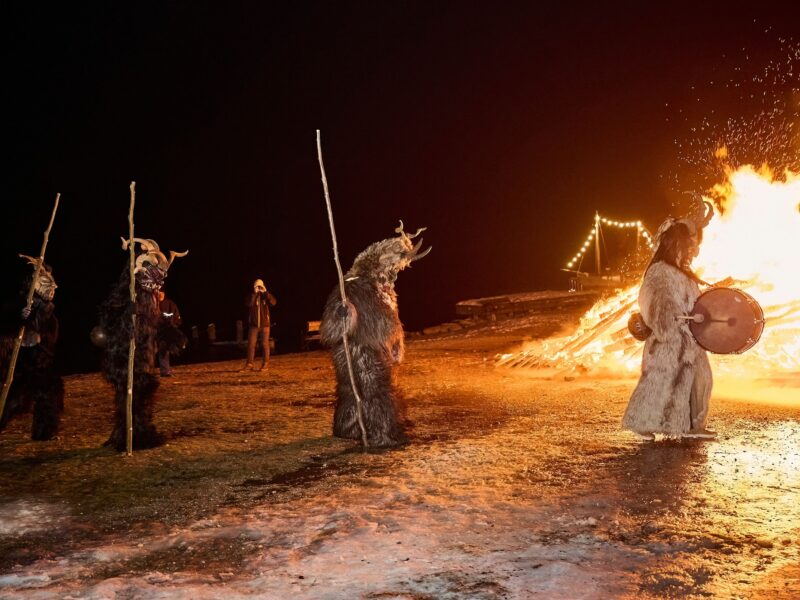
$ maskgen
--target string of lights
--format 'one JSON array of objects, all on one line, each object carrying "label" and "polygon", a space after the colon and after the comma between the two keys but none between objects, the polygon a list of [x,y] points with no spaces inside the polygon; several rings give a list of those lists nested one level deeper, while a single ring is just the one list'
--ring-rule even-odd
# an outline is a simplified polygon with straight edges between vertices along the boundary
[{"label": "string of lights", "polygon": [[598,232],[600,223],[605,225],[622,229],[637,228],[637,234],[642,236],[650,249],[654,246],[652,236],[648,230],[644,227],[641,221],[619,221],[596,215],[595,218],[595,224],[590,230],[583,244],[567,264],[567,269],[573,269],[576,263],[579,263],[588,249]]}]

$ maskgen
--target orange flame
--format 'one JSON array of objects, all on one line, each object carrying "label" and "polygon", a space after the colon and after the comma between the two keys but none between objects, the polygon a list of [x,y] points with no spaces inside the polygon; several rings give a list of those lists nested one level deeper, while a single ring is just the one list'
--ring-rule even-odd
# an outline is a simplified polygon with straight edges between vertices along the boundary
[{"label": "orange flame", "polygon": [[[727,181],[713,188],[706,199],[713,200],[720,209],[705,230],[704,241],[693,267],[704,280],[713,282],[729,277],[744,282],[736,286],[751,294],[763,307],[767,321],[762,338],[756,346],[743,355],[711,355],[715,372],[727,372],[748,377],[760,377],[800,370],[800,173],[786,172],[781,180],[765,167],[760,170],[746,166],[729,172]],[[633,339],[627,331],[627,319],[637,309],[638,284],[599,302],[584,315],[575,334],[566,338],[552,338],[519,353],[501,356],[498,364],[534,366],[560,366],[621,374],[639,372],[643,344]]]}]

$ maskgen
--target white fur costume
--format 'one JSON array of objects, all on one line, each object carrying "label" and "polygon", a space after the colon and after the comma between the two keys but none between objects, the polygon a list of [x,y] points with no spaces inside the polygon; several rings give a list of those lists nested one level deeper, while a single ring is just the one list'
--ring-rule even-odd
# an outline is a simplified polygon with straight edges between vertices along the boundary
[{"label": "white fur costume", "polygon": [[644,277],[638,300],[644,321],[653,331],[647,339],[643,351],[642,374],[629,402],[622,421],[624,427],[638,433],[663,433],[669,435],[678,435],[693,429],[705,429],[712,386],[712,374],[706,353],[693,338],[686,321],[676,320],[676,316],[689,314],[700,294],[698,284],[677,268],[665,262],[658,262],[651,265]]}]

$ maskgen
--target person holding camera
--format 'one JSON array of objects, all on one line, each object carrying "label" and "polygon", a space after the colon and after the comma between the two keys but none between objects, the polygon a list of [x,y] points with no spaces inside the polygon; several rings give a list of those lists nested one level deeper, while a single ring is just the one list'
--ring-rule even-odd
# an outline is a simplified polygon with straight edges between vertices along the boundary
[{"label": "person holding camera", "polygon": [[267,290],[262,279],[256,279],[253,284],[253,292],[247,297],[246,304],[248,311],[248,343],[247,360],[244,370],[253,369],[257,342],[260,334],[262,338],[263,357],[260,370],[264,370],[268,367],[270,351],[269,341],[270,337],[270,308],[278,304],[275,296]]}]

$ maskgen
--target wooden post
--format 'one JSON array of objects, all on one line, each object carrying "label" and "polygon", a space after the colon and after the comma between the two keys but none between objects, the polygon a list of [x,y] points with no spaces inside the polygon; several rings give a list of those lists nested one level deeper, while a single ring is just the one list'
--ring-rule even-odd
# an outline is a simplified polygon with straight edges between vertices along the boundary
[{"label": "wooden post", "polygon": [[[343,306],[347,306],[347,301],[342,270],[338,253],[338,248],[327,181],[322,156],[320,129],[316,131],[318,158],[321,172],[321,176],[328,214],[333,246],[334,258],[338,274],[340,291]],[[362,444],[365,449],[369,447],[367,435],[363,419],[362,400],[355,379],[346,331],[342,335],[343,343],[351,386],[356,400],[356,413],[357,419],[362,435]]]},{"label": "wooden post", "polygon": [[132,413],[134,368],[136,344],[136,328],[137,324],[136,311],[135,268],[134,216],[135,198],[135,182],[131,182],[130,186],[129,227],[129,273],[130,277],[129,290],[132,307],[132,332],[129,344],[128,371],[126,405],[126,456],[132,456],[133,429],[133,417]]},{"label": "wooden post", "polygon": [[640,242],[642,235],[642,226],[640,222],[637,222],[636,246],[636,255],[638,258],[640,247]]},{"label": "wooden post", "polygon": [[[44,264],[44,258],[54,220],[60,199],[60,193],[57,193],[54,206],[48,226],[45,231],[43,240],[33,277],[28,292],[26,302],[26,308],[30,309],[32,306],[36,283]],[[20,329],[14,343],[5,381],[0,392],[0,419],[2,416],[7,398],[13,379],[15,368],[25,331],[25,325],[23,324]]]},{"label": "wooden post", "polygon": [[243,325],[243,320],[236,320],[235,324],[236,338],[236,344],[242,344],[244,340]]},{"label": "wooden post", "polygon": [[602,274],[601,267],[600,242],[600,217],[598,212],[596,212],[595,217],[594,235],[595,239],[595,248],[596,266],[597,274],[600,275]]}]

